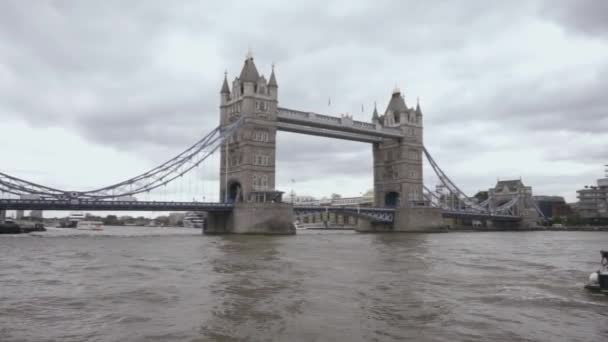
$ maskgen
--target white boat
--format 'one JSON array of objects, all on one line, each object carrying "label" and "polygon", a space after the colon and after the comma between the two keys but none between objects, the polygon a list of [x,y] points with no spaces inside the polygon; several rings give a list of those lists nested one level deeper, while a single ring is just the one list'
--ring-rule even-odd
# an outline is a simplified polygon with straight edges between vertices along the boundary
[{"label": "white boat", "polygon": [[86,218],[85,214],[83,213],[73,212],[66,218],[61,220],[58,227],[63,228],[75,228],[77,227],[79,222],[85,220]]},{"label": "white boat", "polygon": [[592,292],[601,293],[608,295],[608,251],[602,250],[600,251],[601,257],[601,263],[602,269],[592,273],[589,277],[589,281],[584,287]]},{"label": "white boat", "polygon": [[76,229],[81,230],[97,230],[95,231],[103,230],[103,222],[99,221],[88,221],[84,220],[82,221],[78,221],[76,228]]},{"label": "white boat", "polygon": [[183,226],[189,228],[203,228],[205,223],[206,218],[206,214],[202,212],[187,212],[184,217],[183,222]]}]

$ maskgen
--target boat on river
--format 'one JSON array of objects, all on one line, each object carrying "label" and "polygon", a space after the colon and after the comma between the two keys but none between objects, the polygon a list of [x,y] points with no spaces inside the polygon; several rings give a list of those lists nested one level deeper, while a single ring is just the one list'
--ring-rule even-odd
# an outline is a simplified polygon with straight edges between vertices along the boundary
[{"label": "boat on river", "polygon": [[9,218],[6,218],[4,223],[0,222],[0,234],[17,234],[34,232],[38,232],[47,231],[44,227],[43,223],[39,222],[29,221],[19,220],[21,221],[15,221]]},{"label": "boat on river", "polygon": [[62,228],[77,228],[79,222],[85,220],[87,216],[83,213],[77,212],[72,212],[68,217],[61,220],[59,226],[57,227]]},{"label": "boat on river", "polygon": [[99,221],[94,221],[82,220],[84,221],[79,221],[77,224],[76,229],[81,230],[94,230],[98,231],[103,230],[103,222]]},{"label": "boat on river", "polygon": [[591,291],[601,293],[608,294],[608,251],[604,250],[600,251],[601,257],[601,264],[602,268],[598,271],[594,272],[589,276],[589,280],[585,287],[587,289]]},{"label": "boat on river", "polygon": [[206,220],[206,214],[202,212],[187,212],[184,217],[183,222],[183,226],[187,228],[204,228],[204,227]]}]

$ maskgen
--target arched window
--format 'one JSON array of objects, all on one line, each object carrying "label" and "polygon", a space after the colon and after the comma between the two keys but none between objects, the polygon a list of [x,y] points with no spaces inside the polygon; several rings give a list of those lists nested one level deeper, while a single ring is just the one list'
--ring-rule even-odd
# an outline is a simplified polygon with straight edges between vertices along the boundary
[{"label": "arched window", "polygon": [[390,192],[386,193],[385,198],[385,206],[390,207],[397,207],[399,204],[399,193],[392,191],[394,192]]}]

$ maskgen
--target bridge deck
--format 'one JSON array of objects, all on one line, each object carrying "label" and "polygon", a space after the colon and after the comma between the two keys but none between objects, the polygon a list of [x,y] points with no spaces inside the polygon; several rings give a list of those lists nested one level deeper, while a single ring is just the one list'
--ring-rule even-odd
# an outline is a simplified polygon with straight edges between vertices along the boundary
[{"label": "bridge deck", "polygon": [[336,117],[284,108],[278,108],[278,128],[284,131],[349,140],[372,143],[381,141],[384,139],[399,139],[404,138],[404,133],[398,127],[387,127],[377,126],[372,123],[359,121],[346,117]]},{"label": "bridge deck", "polygon": [[81,210],[102,211],[231,211],[233,208],[233,204],[227,203],[205,202],[168,202],[146,201],[98,201],[76,200],[34,200],[12,199],[0,199],[0,209],[11,210],[73,210],[77,211]]},{"label": "bridge deck", "polygon": [[[209,212],[230,211],[234,208],[234,204],[230,203],[208,202],[169,202],[147,201],[102,201],[80,200],[38,200],[16,199],[0,199],[0,210],[71,210],[78,211],[82,210],[101,211],[205,211]],[[361,216],[379,221],[388,222],[393,220],[395,209],[391,208],[336,206],[294,206],[294,213],[305,214],[324,212],[341,213]],[[470,211],[444,210],[442,216],[448,218],[464,218],[484,220],[490,219],[496,221],[521,221],[521,216],[495,215]]]},{"label": "bridge deck", "polygon": [[[306,214],[322,212],[327,212],[347,214],[354,214],[359,216],[371,218],[379,221],[388,222],[393,220],[395,211],[394,208],[360,207],[338,206],[294,206],[294,212],[302,214]],[[487,220],[507,222],[516,222],[521,220],[520,216],[498,215],[471,211],[442,209],[442,216],[445,218],[455,218],[468,219]]]}]

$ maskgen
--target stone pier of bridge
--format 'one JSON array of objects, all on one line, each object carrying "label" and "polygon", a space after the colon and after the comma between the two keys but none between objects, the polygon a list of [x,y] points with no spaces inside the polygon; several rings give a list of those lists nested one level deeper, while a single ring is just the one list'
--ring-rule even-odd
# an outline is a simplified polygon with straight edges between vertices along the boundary
[{"label": "stone pier of bridge", "polygon": [[220,127],[225,128],[245,115],[245,121],[238,131],[222,145],[220,168],[220,201],[235,204],[232,213],[210,213],[207,233],[244,233],[293,234],[294,215],[292,206],[281,202],[281,193],[275,189],[276,134],[278,130],[370,143],[373,151],[374,207],[395,207],[394,221],[392,225],[368,223],[361,219],[357,221],[358,231],[365,232],[396,231],[425,231],[444,226],[440,210],[424,206],[422,189],[423,115],[419,104],[414,107],[408,107],[400,90],[396,88],[392,93],[386,111],[381,116],[374,107],[370,122],[355,121],[349,114],[336,117],[278,107],[278,84],[273,66],[269,79],[259,73],[252,56],[248,55],[239,76],[229,83],[226,75],[220,91]]},{"label": "stone pier of bridge", "polygon": [[364,233],[385,232],[428,232],[441,231],[446,225],[441,213],[441,209],[437,208],[421,207],[400,207],[395,210],[394,219],[392,223],[377,223],[364,220],[359,220],[356,231]]},{"label": "stone pier of bridge", "polygon": [[207,224],[204,233],[207,234],[295,234],[295,229],[293,215],[293,208],[290,204],[284,203],[262,202],[255,202],[253,203],[237,203],[231,212],[212,212],[208,213]]}]

